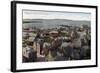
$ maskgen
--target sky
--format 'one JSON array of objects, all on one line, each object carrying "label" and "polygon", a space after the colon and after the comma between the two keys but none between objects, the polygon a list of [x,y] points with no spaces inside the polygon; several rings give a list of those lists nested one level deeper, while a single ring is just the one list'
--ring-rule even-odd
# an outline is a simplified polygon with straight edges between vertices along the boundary
[{"label": "sky", "polygon": [[63,12],[59,11],[61,12],[57,11],[46,11],[32,10],[23,10],[23,19],[64,19],[77,20],[83,20],[90,21],[91,19],[91,13],[75,12]]}]

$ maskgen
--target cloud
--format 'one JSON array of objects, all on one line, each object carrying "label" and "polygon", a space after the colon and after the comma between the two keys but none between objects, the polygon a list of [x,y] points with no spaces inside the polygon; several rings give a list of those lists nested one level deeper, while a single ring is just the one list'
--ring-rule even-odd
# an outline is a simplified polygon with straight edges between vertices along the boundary
[{"label": "cloud", "polygon": [[63,12],[59,11],[61,12],[57,11],[47,11],[33,10],[23,10],[23,19],[65,19],[78,20],[86,20],[90,21],[91,19],[91,13],[87,13],[77,12]]}]

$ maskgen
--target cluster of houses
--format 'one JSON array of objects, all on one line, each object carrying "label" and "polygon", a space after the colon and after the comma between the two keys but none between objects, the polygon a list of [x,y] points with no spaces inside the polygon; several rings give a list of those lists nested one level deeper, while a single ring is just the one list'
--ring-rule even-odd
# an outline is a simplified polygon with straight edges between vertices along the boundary
[{"label": "cluster of houses", "polygon": [[23,32],[21,33],[23,33],[22,38],[23,44],[22,42],[23,47],[22,45],[22,50],[23,62],[37,62],[54,61],[59,61],[76,60],[83,60],[90,59],[91,57],[91,31],[90,27],[85,25],[79,26],[74,26],[62,25],[58,25],[60,26],[56,28],[46,29],[38,28],[34,27],[28,28],[23,28]]}]

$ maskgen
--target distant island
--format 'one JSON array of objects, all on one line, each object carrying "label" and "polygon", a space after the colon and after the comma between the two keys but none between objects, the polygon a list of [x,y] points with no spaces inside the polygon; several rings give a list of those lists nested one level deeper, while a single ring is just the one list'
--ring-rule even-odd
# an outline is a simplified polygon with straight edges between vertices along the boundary
[{"label": "distant island", "polygon": [[80,26],[84,24],[85,25],[89,26],[90,27],[91,22],[90,21],[82,20],[76,20],[62,19],[23,19],[23,26],[24,28],[31,27],[46,28],[44,29],[48,28],[46,29],[50,28],[59,27],[57,26],[63,25],[76,26]]}]

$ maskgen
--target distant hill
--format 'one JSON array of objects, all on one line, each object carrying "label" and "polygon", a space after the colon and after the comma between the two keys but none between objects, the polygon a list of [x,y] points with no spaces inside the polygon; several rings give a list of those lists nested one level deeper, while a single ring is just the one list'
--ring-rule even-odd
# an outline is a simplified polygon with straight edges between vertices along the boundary
[{"label": "distant hill", "polygon": [[23,22],[23,27],[26,27],[24,28],[29,27],[34,27],[34,26],[38,28],[52,28],[57,27],[61,25],[65,25],[76,26],[80,26],[84,24],[85,25],[91,26],[89,25],[91,24],[90,21],[83,21],[75,20],[61,19],[24,19]]}]

